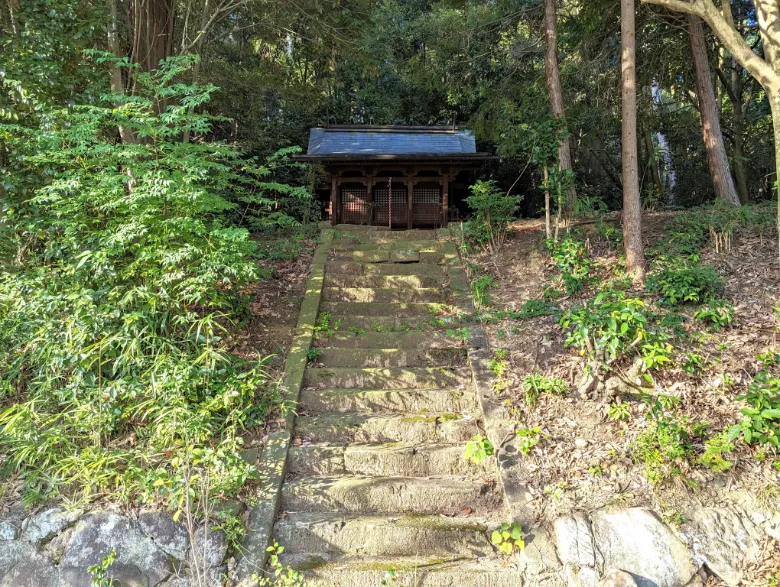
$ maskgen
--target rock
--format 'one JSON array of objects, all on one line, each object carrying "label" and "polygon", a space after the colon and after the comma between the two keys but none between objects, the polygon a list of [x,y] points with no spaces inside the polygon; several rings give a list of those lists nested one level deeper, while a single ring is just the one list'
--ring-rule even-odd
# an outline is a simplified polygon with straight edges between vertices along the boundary
[{"label": "rock", "polygon": [[519,570],[523,573],[526,578],[536,575],[547,575],[561,571],[561,564],[557,555],[553,540],[548,531],[540,527],[531,530],[526,536],[526,547],[519,552],[517,561]]},{"label": "rock", "polygon": [[5,573],[0,581],[0,587],[60,587],[59,574],[53,562],[47,557],[36,552],[31,545],[22,543],[22,555],[19,560],[9,571]]},{"label": "rock", "polygon": [[583,448],[587,447],[588,443],[586,439],[576,438],[574,442],[575,446],[579,448]]},{"label": "rock", "polygon": [[0,578],[4,577],[23,557],[29,555],[30,552],[34,552],[34,548],[30,545],[19,541],[8,541],[3,543],[0,549]]},{"label": "rock", "polygon": [[22,534],[22,539],[30,542],[36,546],[52,538],[77,521],[83,512],[77,511],[68,511],[63,508],[55,507],[36,514],[28,518],[25,522]]},{"label": "rock", "polygon": [[191,558],[193,555],[198,565],[206,565],[199,568],[210,569],[221,566],[222,562],[225,557],[227,550],[227,542],[223,531],[213,531],[205,526],[201,526],[196,530],[191,551]]},{"label": "rock", "polygon": [[693,565],[692,555],[684,543],[678,538],[651,512],[642,507],[608,512],[604,511],[596,512],[591,518],[596,550],[603,556],[605,567],[623,570],[631,574],[638,587],[676,587],[686,584],[696,572],[697,568]]},{"label": "rock", "polygon": [[690,516],[690,521],[680,530],[680,534],[687,543],[693,552],[695,562],[700,566],[706,564],[708,568],[730,586],[736,586],[742,583],[744,569],[747,563],[754,562],[760,551],[760,531],[744,512],[739,513],[723,508],[704,508],[693,512]]},{"label": "rock", "polygon": [[607,573],[600,583],[599,582],[598,587],[637,587],[637,583],[630,574],[620,570],[614,570]]},{"label": "rock", "polygon": [[183,524],[174,521],[172,517],[164,512],[154,511],[144,511],[139,514],[138,521],[141,530],[154,541],[157,546],[166,553],[180,561],[185,560],[189,540],[188,533]]},{"label": "rock", "polygon": [[580,566],[594,567],[596,563],[592,534],[589,521],[584,515],[575,512],[574,516],[558,518],[554,524],[558,554],[561,562],[565,564],[570,563]]},{"label": "rock", "polygon": [[17,531],[15,526],[8,522],[0,521],[0,542],[5,542],[15,540]]},{"label": "rock", "polygon": [[87,571],[87,567],[101,563],[102,559],[114,548],[117,554],[117,559],[109,569],[109,575],[124,587],[147,587],[157,585],[172,574],[168,557],[152,540],[126,518],[117,514],[105,512],[98,512],[82,519],[75,527],[71,538],[64,552],[60,566],[62,584],[69,587],[90,587],[92,578]]}]

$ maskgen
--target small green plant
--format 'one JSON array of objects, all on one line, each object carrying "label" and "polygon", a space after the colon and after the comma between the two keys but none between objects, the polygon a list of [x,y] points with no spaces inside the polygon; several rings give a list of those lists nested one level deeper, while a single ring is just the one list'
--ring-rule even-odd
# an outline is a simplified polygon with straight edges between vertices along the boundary
[{"label": "small green plant", "polygon": [[516,433],[518,440],[518,448],[522,454],[527,455],[531,450],[534,447],[538,444],[540,433],[540,427],[535,427],[531,428],[525,427],[521,427],[517,429]]},{"label": "small green plant", "polygon": [[521,524],[517,523],[503,523],[500,527],[492,532],[491,537],[491,543],[497,547],[503,554],[510,555],[516,549],[522,550],[525,548],[524,533]]},{"label": "small green plant", "polygon": [[683,418],[678,420],[671,417],[661,415],[655,417],[646,431],[639,435],[631,448],[631,455],[635,461],[644,465],[644,474],[652,484],[662,484],[674,476],[679,476],[689,465],[693,453],[687,419]]},{"label": "small green plant", "polygon": [[709,325],[716,331],[734,322],[734,309],[730,302],[724,300],[712,299],[704,306],[698,309],[694,314],[694,318]]},{"label": "small green plant", "polygon": [[520,312],[516,313],[512,316],[514,319],[523,320],[533,318],[539,316],[543,316],[556,315],[559,311],[557,307],[552,305],[547,301],[538,299],[532,299],[525,302],[521,307]]},{"label": "small green plant", "polygon": [[523,385],[525,393],[525,398],[527,405],[534,405],[537,399],[541,393],[546,393],[554,395],[563,395],[567,392],[569,388],[565,381],[556,377],[546,377],[538,373],[534,373],[525,377],[523,381]]},{"label": "small green plant", "polygon": [[397,573],[395,569],[391,569],[384,572],[383,578],[380,581],[380,585],[384,586],[389,585],[393,585],[397,584]]},{"label": "small green plant", "polygon": [[478,308],[485,308],[491,306],[491,298],[490,291],[494,286],[495,279],[492,275],[480,274],[474,278],[471,284],[472,288],[474,302]]},{"label": "small green plant", "polygon": [[749,406],[741,410],[743,417],[742,421],[729,429],[728,440],[732,441],[741,436],[747,444],[772,445],[776,450],[780,450],[780,378],[772,376],[766,371],[761,371],[749,385],[747,393],[737,398],[745,401]]},{"label": "small green plant", "polygon": [[495,358],[490,361],[490,368],[496,377],[493,383],[494,390],[499,391],[504,391],[508,387],[510,382],[507,376],[509,366],[509,362],[504,359],[506,352],[504,349],[499,349],[496,353]]},{"label": "small green plant", "polygon": [[466,342],[471,336],[470,329],[465,327],[461,327],[456,329],[447,329],[446,332],[447,336],[458,338]]},{"label": "small green plant", "polygon": [[485,461],[487,457],[494,455],[494,447],[488,438],[484,437],[477,433],[471,440],[467,442],[464,454],[464,458],[471,461],[476,464],[479,464]]},{"label": "small green plant", "polygon": [[340,321],[332,322],[332,315],[327,312],[322,312],[318,317],[314,330],[315,335],[332,336],[340,326]]},{"label": "small green plant", "polygon": [[310,347],[306,352],[306,357],[309,362],[314,362],[318,360],[323,353],[322,349],[318,347]]},{"label": "small green plant", "polygon": [[631,417],[631,412],[629,407],[627,404],[620,402],[613,402],[609,407],[607,412],[607,416],[610,420],[615,421],[628,421]]},{"label": "small green plant", "polygon": [[486,181],[479,180],[470,187],[471,195],[465,200],[473,212],[472,218],[464,226],[465,235],[468,240],[482,247],[492,254],[497,253],[502,247],[511,222],[522,198],[518,196],[508,196],[496,184],[494,180]]},{"label": "small green plant", "polygon": [[[273,577],[252,575],[252,578],[259,587],[304,587],[305,584],[303,575],[288,565],[281,562],[281,556],[285,548],[274,541],[273,545],[268,546],[266,550],[268,553],[268,571],[272,572]],[[264,575],[268,575],[267,571]]]},{"label": "small green plant", "polygon": [[653,272],[647,280],[647,290],[658,292],[661,296],[662,300],[671,305],[676,305],[684,303],[699,303],[718,298],[724,291],[724,284],[718,273],[711,266],[705,265],[687,264],[683,262],[672,262]]},{"label": "small green plant", "polygon": [[99,564],[89,566],[87,570],[92,576],[91,587],[112,587],[113,583],[113,579],[109,573],[109,569],[116,560],[117,556],[116,550],[113,547],[108,554],[104,557]]},{"label": "small green plant", "polygon": [[684,370],[687,374],[692,375],[696,375],[702,372],[705,362],[704,357],[698,354],[694,353],[690,353],[685,356],[684,366]]},{"label": "small green plant", "polygon": [[705,450],[698,460],[700,464],[716,472],[727,470],[733,466],[734,463],[724,458],[725,455],[733,451],[735,447],[732,441],[728,439],[728,431],[723,431],[705,442]]},{"label": "small green plant", "polygon": [[584,243],[567,234],[560,241],[548,240],[547,247],[560,272],[564,287],[568,294],[574,294],[580,292],[588,281],[592,263],[589,257]]}]

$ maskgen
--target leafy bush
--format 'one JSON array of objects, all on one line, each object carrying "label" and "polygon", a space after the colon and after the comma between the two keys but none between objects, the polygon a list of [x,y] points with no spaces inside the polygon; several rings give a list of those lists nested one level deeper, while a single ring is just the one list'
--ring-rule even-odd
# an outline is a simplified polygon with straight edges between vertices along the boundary
[{"label": "leafy bush", "polygon": [[713,327],[713,329],[718,330],[732,323],[734,319],[734,309],[729,301],[713,299],[708,302],[707,305],[700,308],[694,313],[694,319],[707,323]]},{"label": "leafy bush", "polygon": [[647,289],[660,293],[663,300],[672,305],[676,305],[689,302],[698,303],[714,299],[722,295],[725,288],[722,280],[716,271],[711,266],[703,265],[682,265],[675,263],[652,273],[649,277],[647,283]]},{"label": "leafy bush", "polygon": [[540,393],[547,393],[555,395],[563,395],[568,391],[569,387],[562,379],[555,377],[546,377],[538,373],[534,373],[525,377],[523,381],[526,402],[530,405],[534,405]]},{"label": "leafy bush", "polygon": [[780,378],[771,375],[765,370],[759,373],[750,385],[746,394],[737,398],[745,401],[749,406],[741,410],[743,418],[739,424],[730,428],[728,436],[729,441],[733,440],[740,436],[749,444],[772,445],[775,449],[780,450]]},{"label": "leafy bush", "polygon": [[673,417],[663,416],[652,421],[647,430],[638,436],[632,447],[632,458],[643,465],[645,474],[648,480],[655,484],[660,484],[675,476],[681,475],[684,469],[688,467],[693,452],[687,420],[683,419],[678,420]]},{"label": "leafy bush", "polygon": [[486,181],[478,180],[474,185],[470,186],[471,195],[465,200],[474,213],[472,218],[466,223],[465,228],[466,237],[471,241],[483,247],[493,254],[499,251],[505,239],[509,225],[512,221],[522,198],[518,196],[509,196],[497,187],[494,180]]},{"label": "leafy bush", "polygon": [[565,289],[568,294],[572,294],[580,292],[588,280],[592,263],[583,242],[575,239],[571,235],[567,235],[559,241],[547,240],[547,247],[560,272]]},{"label": "leafy bush", "polygon": [[[229,354],[225,339],[247,306],[241,287],[261,275],[251,258],[256,249],[246,230],[227,225],[222,218],[236,207],[222,196],[226,189],[253,190],[253,175],[239,153],[227,145],[198,140],[210,130],[211,117],[190,111],[207,102],[215,87],[172,84],[173,79],[186,73],[192,59],[171,59],[156,72],[136,74],[137,95],[112,98],[119,106],[94,104],[59,109],[37,104],[41,128],[1,125],[0,133],[14,156],[4,175],[10,201],[0,234],[5,247],[14,251],[0,276],[0,448],[23,478],[29,495],[43,497],[60,492],[112,492],[122,498],[166,502],[177,508],[207,486],[212,495],[231,496],[257,471],[241,458],[243,429],[257,424],[280,397],[267,383],[262,361],[247,363]],[[119,126],[133,131],[136,142],[118,142]],[[195,139],[187,143],[178,140],[189,129]]]},{"label": "leafy bush", "polygon": [[605,292],[598,295],[595,299],[573,309],[562,316],[559,324],[567,331],[566,346],[574,346],[583,354],[594,357],[602,356],[607,360],[617,360],[630,351],[635,351],[643,358],[648,368],[659,366],[669,361],[672,348],[666,341],[666,335],[653,330],[643,301],[635,298],[626,298],[622,292]]}]

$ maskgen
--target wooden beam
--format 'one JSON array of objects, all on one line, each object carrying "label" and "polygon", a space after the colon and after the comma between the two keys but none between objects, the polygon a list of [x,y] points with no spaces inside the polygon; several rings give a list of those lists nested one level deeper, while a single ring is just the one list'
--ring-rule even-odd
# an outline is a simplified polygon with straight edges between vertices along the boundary
[{"label": "wooden beam", "polygon": [[448,211],[449,189],[449,174],[444,174],[441,181],[442,185],[442,226],[446,227],[448,223]]},{"label": "wooden beam", "polygon": [[338,183],[336,175],[332,174],[330,202],[331,208],[331,225],[335,226],[338,222],[340,210],[340,200],[338,192]]}]

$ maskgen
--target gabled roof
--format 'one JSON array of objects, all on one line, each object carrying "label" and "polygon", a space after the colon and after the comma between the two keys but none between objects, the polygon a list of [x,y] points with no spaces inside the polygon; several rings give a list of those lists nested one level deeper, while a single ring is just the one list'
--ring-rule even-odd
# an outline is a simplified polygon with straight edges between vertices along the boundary
[{"label": "gabled roof", "polygon": [[470,131],[449,127],[434,126],[430,127],[410,126],[351,126],[346,125],[311,129],[307,154],[297,158],[309,160],[400,159],[479,159],[488,157],[486,153],[477,153],[475,140]]}]

